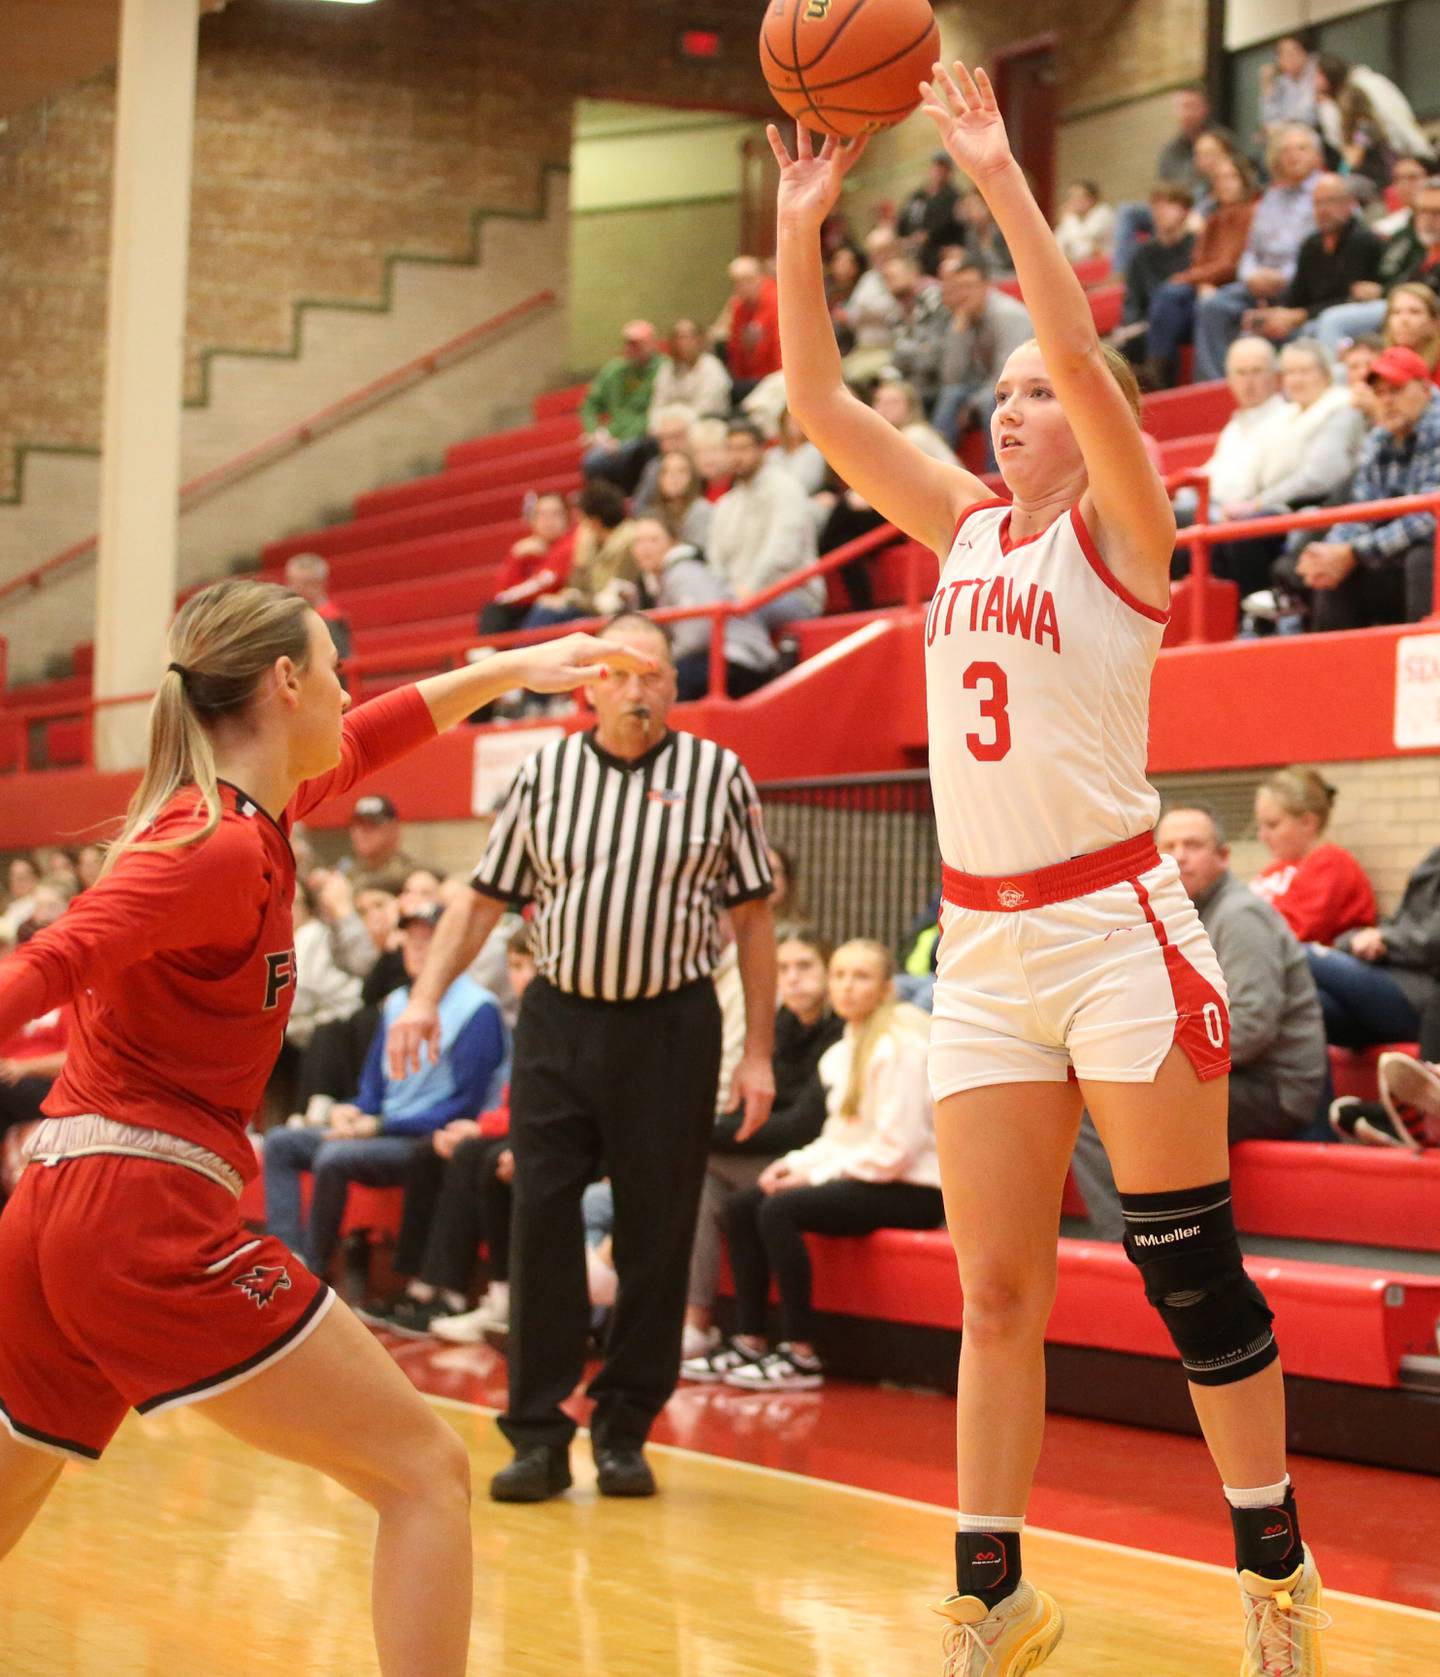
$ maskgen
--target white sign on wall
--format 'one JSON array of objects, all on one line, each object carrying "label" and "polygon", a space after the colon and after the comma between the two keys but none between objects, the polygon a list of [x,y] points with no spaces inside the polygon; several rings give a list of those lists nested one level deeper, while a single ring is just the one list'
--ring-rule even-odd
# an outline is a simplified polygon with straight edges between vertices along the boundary
[{"label": "white sign on wall", "polygon": [[1397,748],[1440,747],[1440,633],[1402,636],[1397,643],[1395,688],[1394,741]]},{"label": "white sign on wall", "polygon": [[503,800],[517,770],[534,753],[564,735],[565,729],[551,725],[537,727],[480,732],[476,736],[474,746],[471,809],[474,816],[491,816]]}]

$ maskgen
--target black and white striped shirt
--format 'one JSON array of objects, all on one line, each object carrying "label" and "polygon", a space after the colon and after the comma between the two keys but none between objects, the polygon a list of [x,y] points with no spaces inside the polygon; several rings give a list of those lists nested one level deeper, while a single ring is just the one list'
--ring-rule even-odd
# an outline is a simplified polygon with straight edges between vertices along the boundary
[{"label": "black and white striped shirt", "polygon": [[655,747],[633,763],[613,756],[600,747],[593,732],[574,733],[543,748],[521,766],[499,811],[472,883],[476,890],[512,904],[536,903],[533,931],[538,972],[563,992],[612,1002],[652,997],[710,976],[719,956],[719,909],[768,896],[773,887],[758,797],[748,773],[732,750],[686,733],[669,731]]}]

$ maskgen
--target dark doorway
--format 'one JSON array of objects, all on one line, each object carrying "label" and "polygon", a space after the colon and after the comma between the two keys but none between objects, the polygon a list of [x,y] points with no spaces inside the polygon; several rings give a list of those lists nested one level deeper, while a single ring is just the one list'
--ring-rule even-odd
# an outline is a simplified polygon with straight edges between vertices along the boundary
[{"label": "dark doorway", "polygon": [[995,90],[1015,155],[1030,182],[1036,198],[1048,221],[1054,219],[1056,136],[1058,109],[1055,56],[1056,36],[1049,34],[1033,37],[997,50],[993,56]]}]

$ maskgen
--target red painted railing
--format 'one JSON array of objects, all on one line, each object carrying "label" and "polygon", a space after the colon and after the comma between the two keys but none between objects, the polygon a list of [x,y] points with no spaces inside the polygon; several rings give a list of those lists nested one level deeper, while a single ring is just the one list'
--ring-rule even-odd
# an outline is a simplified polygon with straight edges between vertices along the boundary
[{"label": "red painted railing", "polygon": [[[1199,583],[1209,576],[1209,548],[1219,542],[1325,527],[1341,522],[1380,522],[1423,511],[1437,513],[1436,616],[1440,618],[1440,495],[1439,491],[1421,495],[1214,524],[1198,523],[1178,532],[1177,543],[1192,548],[1192,575]],[[653,610],[646,615],[667,623],[706,618],[711,622],[709,699],[725,698],[724,623],[731,617],[749,614],[811,579],[821,577],[901,539],[894,527],[886,524],[743,600]],[[494,636],[460,635],[445,640],[419,639],[413,644],[353,656],[345,665],[351,676],[454,668],[465,661],[466,653],[480,645],[504,648],[551,639],[579,630],[595,630],[604,620],[593,618]],[[134,694],[97,700],[89,698],[0,706],[0,726],[60,718],[90,718],[98,707],[141,702],[151,695]],[[933,555],[913,543],[906,548],[901,607],[917,610],[929,597],[935,565]],[[1188,484],[1199,489],[1198,510],[1208,517],[1208,486],[1191,471],[1166,478],[1169,491]],[[1204,638],[1197,628],[1201,615],[1197,609],[1189,638],[1193,642]],[[27,753],[21,750],[20,770],[25,771]]]},{"label": "red painted railing", "polygon": [[[547,289],[533,295],[350,393],[220,465],[188,481],[179,491],[179,507],[182,512],[256,471],[293,452],[434,374],[468,357],[500,333],[556,302],[555,292]],[[0,600],[41,587],[53,574],[96,552],[98,534],[71,545],[29,571],[0,584]]]}]

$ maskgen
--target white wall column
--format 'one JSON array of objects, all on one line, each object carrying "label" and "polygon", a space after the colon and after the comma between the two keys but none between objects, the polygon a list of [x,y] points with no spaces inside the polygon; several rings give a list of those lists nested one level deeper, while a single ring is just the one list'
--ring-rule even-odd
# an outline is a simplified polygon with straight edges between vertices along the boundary
[{"label": "white wall column", "polygon": [[[167,627],[174,608],[177,570],[177,512],[198,19],[196,0],[122,0],[109,285],[96,617],[96,697],[152,691],[164,669]],[[134,766],[145,759],[145,705],[100,708],[95,718],[95,763],[104,770]]]}]

